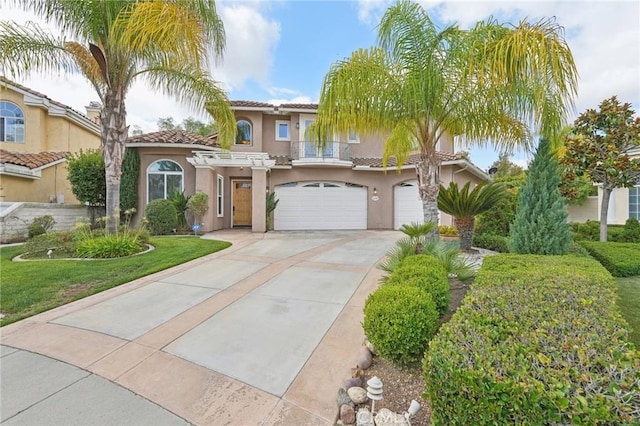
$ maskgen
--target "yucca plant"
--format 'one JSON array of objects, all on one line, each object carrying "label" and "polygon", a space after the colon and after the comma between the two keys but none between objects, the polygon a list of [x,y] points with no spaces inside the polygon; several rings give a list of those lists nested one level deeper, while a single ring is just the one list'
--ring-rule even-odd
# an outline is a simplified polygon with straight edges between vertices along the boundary
[{"label": "yucca plant", "polygon": [[272,223],[272,219],[271,215],[276,208],[280,200],[276,196],[276,192],[269,192],[266,197],[266,226],[267,230],[270,230]]},{"label": "yucca plant", "polygon": [[176,189],[170,195],[169,199],[173,204],[176,210],[178,217],[178,224],[179,229],[183,230],[187,229],[188,225],[186,215],[189,207],[188,203],[191,197],[192,196],[185,196],[184,192]]},{"label": "yucca plant", "polygon": [[503,185],[494,183],[490,184],[481,183],[470,190],[470,182],[468,182],[460,189],[455,182],[451,182],[448,187],[440,186],[438,202],[438,209],[454,217],[454,225],[458,232],[460,244],[460,250],[470,250],[473,241],[475,216],[488,210],[504,196],[505,190]]}]

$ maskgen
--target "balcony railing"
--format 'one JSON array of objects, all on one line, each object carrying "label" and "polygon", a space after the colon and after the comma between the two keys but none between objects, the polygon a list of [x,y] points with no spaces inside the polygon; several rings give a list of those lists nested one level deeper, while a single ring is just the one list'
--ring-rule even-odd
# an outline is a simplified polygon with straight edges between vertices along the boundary
[{"label": "balcony railing", "polygon": [[291,155],[293,160],[310,159],[332,159],[346,161],[350,161],[350,144],[342,142],[326,142],[325,146],[323,147],[311,142],[305,141],[300,141],[291,143]]}]

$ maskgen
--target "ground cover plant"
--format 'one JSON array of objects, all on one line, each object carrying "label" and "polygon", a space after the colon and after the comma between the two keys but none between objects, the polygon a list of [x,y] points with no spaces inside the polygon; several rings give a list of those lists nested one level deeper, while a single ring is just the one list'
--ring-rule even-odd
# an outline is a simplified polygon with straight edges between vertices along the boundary
[{"label": "ground cover plant", "polygon": [[628,339],[628,329],[616,304],[616,285],[610,274],[592,258],[572,256],[500,255],[486,258],[463,304],[431,341],[423,363],[426,386],[434,424],[630,424],[640,415],[640,356]]},{"label": "ground cover plant", "polygon": [[617,277],[624,277],[640,275],[640,244],[634,243],[622,243],[582,241],[579,243],[612,274]]},{"label": "ground cover plant", "polygon": [[156,249],[146,254],[126,258],[90,261],[82,260],[52,260],[21,262],[14,262],[10,260],[22,252],[22,247],[4,247],[0,253],[0,268],[2,272],[0,279],[0,312],[6,316],[0,320],[2,326],[87,296],[188,261],[223,249],[231,245],[226,242],[206,240],[188,237],[160,237],[149,240]]}]

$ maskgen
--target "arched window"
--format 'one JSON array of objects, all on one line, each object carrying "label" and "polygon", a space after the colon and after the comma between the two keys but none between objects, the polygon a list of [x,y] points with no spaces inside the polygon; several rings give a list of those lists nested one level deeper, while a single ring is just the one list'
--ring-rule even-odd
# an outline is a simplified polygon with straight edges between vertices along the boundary
[{"label": "arched window", "polygon": [[182,192],[184,188],[183,169],[178,163],[170,160],[158,160],[150,165],[147,170],[148,192],[148,201],[161,198],[167,199],[173,191],[177,190]]},{"label": "arched window", "polygon": [[251,123],[247,120],[242,119],[237,121],[237,134],[235,143],[241,145],[252,145],[252,127]]},{"label": "arched window", "polygon": [[11,142],[24,143],[25,127],[24,115],[21,109],[16,105],[10,102],[4,101],[0,101],[0,142]]}]

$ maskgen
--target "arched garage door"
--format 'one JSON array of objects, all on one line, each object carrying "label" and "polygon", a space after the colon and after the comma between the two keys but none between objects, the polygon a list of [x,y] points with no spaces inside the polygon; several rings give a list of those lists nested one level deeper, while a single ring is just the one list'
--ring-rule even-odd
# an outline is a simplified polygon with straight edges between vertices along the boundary
[{"label": "arched garage door", "polygon": [[274,213],[274,230],[325,230],[348,229],[367,229],[367,189],[359,185],[331,182],[295,182],[274,187],[279,203]]},{"label": "arched garage door", "polygon": [[398,184],[394,189],[394,229],[399,229],[401,225],[413,222],[423,222],[424,218],[422,202],[419,196],[417,180]]}]

